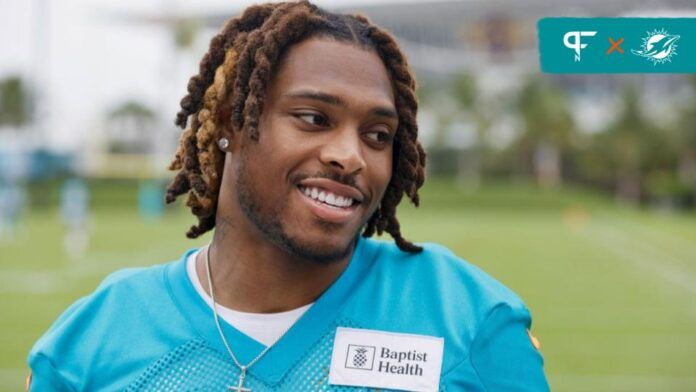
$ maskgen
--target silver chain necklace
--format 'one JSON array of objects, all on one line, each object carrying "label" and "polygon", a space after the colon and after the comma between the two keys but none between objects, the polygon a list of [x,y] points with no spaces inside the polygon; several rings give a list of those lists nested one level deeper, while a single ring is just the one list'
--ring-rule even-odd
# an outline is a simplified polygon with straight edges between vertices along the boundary
[{"label": "silver chain necklace", "polygon": [[[238,381],[237,386],[230,386],[227,388],[231,391],[240,392],[251,392],[251,389],[243,388],[247,370],[259,360],[273,347],[275,343],[268,346],[263,350],[253,359],[245,365],[241,364],[236,357],[227,341],[220,325],[217,309],[217,303],[215,299],[213,285],[210,268],[210,244],[208,244],[206,251],[206,270],[211,299],[213,304],[213,313],[214,319],[218,332],[227,351],[234,363],[241,371]],[[282,338],[288,331],[290,328],[289,326],[281,335],[276,342]]]}]

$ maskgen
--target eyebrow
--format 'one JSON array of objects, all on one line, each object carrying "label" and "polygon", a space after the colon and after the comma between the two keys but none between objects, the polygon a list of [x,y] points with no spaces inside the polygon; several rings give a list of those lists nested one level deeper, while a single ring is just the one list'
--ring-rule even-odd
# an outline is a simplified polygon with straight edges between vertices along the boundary
[{"label": "eyebrow", "polygon": [[[293,92],[285,94],[285,97],[294,98],[301,98],[319,101],[334,106],[347,107],[346,102],[338,96],[326,93],[307,90],[300,90],[302,91]],[[380,106],[374,108],[370,111],[373,115],[398,119],[398,114],[393,108]]]}]

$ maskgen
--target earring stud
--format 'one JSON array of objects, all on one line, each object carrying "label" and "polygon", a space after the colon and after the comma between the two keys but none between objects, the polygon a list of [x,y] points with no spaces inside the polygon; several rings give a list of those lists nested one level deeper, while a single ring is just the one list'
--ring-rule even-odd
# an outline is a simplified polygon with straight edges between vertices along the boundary
[{"label": "earring stud", "polygon": [[222,150],[224,151],[225,150],[229,147],[229,141],[228,139],[223,137],[218,140],[218,147]]}]

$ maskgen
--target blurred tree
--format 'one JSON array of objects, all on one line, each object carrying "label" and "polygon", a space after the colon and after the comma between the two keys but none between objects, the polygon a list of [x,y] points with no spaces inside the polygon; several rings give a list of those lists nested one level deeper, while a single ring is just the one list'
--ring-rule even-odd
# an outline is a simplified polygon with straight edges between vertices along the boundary
[{"label": "blurred tree", "polygon": [[551,85],[548,80],[535,76],[531,76],[522,87],[514,104],[525,130],[511,147],[517,153],[521,168],[526,174],[533,175],[536,179],[538,184],[543,187],[553,187],[561,183],[563,175],[562,170],[562,161],[564,154],[571,149],[575,130],[574,124],[569,111],[569,106],[562,91]]},{"label": "blurred tree", "polygon": [[474,132],[473,141],[470,146],[459,151],[457,159],[457,178],[460,183],[475,189],[480,185],[482,174],[483,161],[486,149],[486,132],[491,122],[487,105],[483,101],[476,81],[472,73],[463,73],[455,77],[451,86],[452,94],[458,110],[458,115],[451,120],[470,124]]},{"label": "blurred tree", "polygon": [[200,21],[196,19],[183,19],[176,22],[173,28],[175,45],[180,50],[184,50],[191,49],[200,30]]},{"label": "blurred tree", "polygon": [[19,76],[12,76],[7,78],[0,80],[0,125],[7,125],[19,128],[28,125],[31,121],[33,108],[31,95],[26,85]]},{"label": "blurred tree", "polygon": [[108,150],[112,153],[144,153],[151,152],[153,147],[155,134],[154,129],[156,117],[155,112],[143,104],[135,101],[126,101],[112,110],[107,115]]},{"label": "blurred tree", "polygon": [[677,126],[677,142],[679,158],[678,171],[678,178],[680,182],[687,191],[687,203],[691,205],[696,204],[696,75],[689,75],[689,84],[691,88],[691,98],[680,114],[680,119]]},{"label": "blurred tree", "polygon": [[[668,129],[660,129],[641,113],[640,100],[640,90],[633,84],[627,84],[622,93],[623,109],[615,122],[609,125],[608,129],[595,136],[588,152],[588,158],[594,167],[592,174],[602,182],[611,184],[618,199],[639,202],[642,197],[660,193],[667,193],[668,183],[665,173],[674,172],[674,152],[673,145],[670,141],[670,133]],[[597,169],[603,170],[601,174]]]},{"label": "blurred tree", "polygon": [[109,112],[108,117],[111,119],[115,118],[128,117],[146,118],[149,119],[154,118],[154,112],[145,105],[141,103],[130,100],[132,101],[127,101],[121,104]]},{"label": "blurred tree", "polygon": [[[426,167],[427,175],[456,176],[457,160],[458,154],[456,149],[448,143],[447,139],[449,128],[458,112],[458,105],[454,103],[451,95],[447,94],[450,84],[449,82],[422,78],[420,82],[417,91],[419,103],[419,136],[424,136],[424,132],[429,132],[428,140],[421,140],[428,154]],[[428,131],[424,128],[423,117],[427,112],[431,117]]]}]

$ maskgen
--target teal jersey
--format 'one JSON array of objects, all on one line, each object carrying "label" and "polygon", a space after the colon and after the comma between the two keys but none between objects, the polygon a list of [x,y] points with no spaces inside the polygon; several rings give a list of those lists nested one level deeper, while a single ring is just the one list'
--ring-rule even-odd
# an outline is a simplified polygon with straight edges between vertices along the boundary
[{"label": "teal jersey", "polygon": [[[434,391],[548,391],[543,369],[543,359],[530,340],[530,313],[519,297],[500,283],[442,246],[426,242],[423,252],[416,254],[403,253],[394,244],[360,237],[346,269],[303,316],[246,373],[245,387],[255,391],[374,391],[376,383],[420,378],[418,361],[438,360]],[[186,272],[186,260],[192,248],[177,261],[152,267],[122,270],[107,277],[94,293],[80,299],[67,309],[33,347],[28,359],[32,372],[30,391],[225,391],[237,384],[240,372],[229,357],[215,326],[211,309],[196,291]],[[402,337],[442,346],[440,354],[425,354],[409,348],[399,355],[395,349],[380,348],[373,344],[358,347],[349,361],[335,353],[337,331],[378,331],[398,343]],[[220,319],[223,331],[239,361],[244,365],[252,360],[266,347]],[[352,368],[357,381],[351,386],[334,384],[336,366]],[[421,384],[414,382],[413,390],[431,390]]]}]

